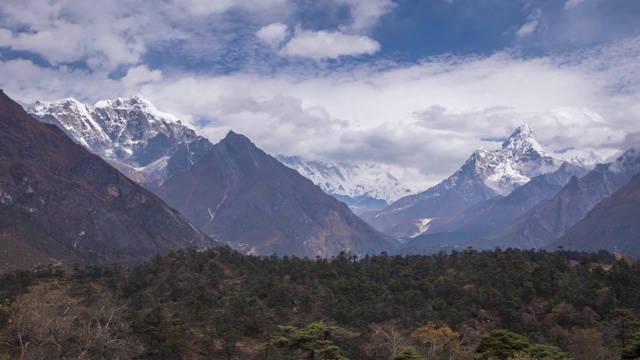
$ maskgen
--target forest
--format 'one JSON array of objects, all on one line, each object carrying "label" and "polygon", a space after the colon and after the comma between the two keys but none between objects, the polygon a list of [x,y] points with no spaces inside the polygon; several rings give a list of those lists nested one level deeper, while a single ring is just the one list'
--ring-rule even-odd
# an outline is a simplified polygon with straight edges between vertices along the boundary
[{"label": "forest", "polygon": [[361,257],[343,253],[331,259],[282,256],[244,256],[226,247],[202,251],[186,250],[159,257],[133,268],[75,266],[69,272],[49,265],[33,271],[17,271],[0,276],[0,359],[396,359],[634,359],[640,357],[640,262],[603,251],[592,253],[566,251],[561,248],[554,252],[512,249],[487,251],[466,250],[432,255],[393,256],[386,254]]}]

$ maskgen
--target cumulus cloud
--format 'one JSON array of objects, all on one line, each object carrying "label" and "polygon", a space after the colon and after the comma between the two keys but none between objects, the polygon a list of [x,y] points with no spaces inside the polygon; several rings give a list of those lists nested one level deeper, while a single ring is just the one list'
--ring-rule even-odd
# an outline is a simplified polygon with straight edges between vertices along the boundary
[{"label": "cumulus cloud", "polygon": [[318,60],[330,58],[337,58],[343,56],[358,56],[367,54],[370,55],[380,51],[380,44],[376,41],[366,36],[360,35],[350,35],[338,32],[301,30],[303,29],[297,27],[293,38],[283,47],[280,53],[285,56],[291,56],[306,57]]},{"label": "cumulus cloud", "polygon": [[128,70],[126,75],[121,79],[121,81],[125,88],[132,89],[136,89],[145,84],[162,80],[162,72],[159,70],[150,70],[146,65],[141,65],[139,66],[133,67]]},{"label": "cumulus cloud", "polygon": [[[347,19],[326,30],[308,30],[303,18],[265,15],[268,11],[257,1],[238,2],[166,1],[152,5],[140,0],[99,2],[31,0],[9,2],[0,7],[0,48],[35,53],[55,66],[44,65],[38,56],[29,56],[35,60],[0,60],[0,88],[26,106],[38,100],[52,100],[72,96],[88,103],[139,93],[150,99],[159,109],[176,115],[215,143],[231,129],[245,134],[267,152],[294,154],[326,160],[342,161],[346,159],[392,164],[401,169],[406,183],[421,183],[417,190],[442,180],[461,165],[476,147],[499,147],[495,140],[509,135],[520,123],[530,123],[541,144],[550,151],[572,148],[612,151],[637,140],[640,85],[640,37],[630,37],[614,43],[560,55],[522,57],[507,50],[484,56],[440,56],[407,63],[379,60],[366,63],[342,61],[308,61],[377,54],[381,45],[366,35],[392,9],[391,1],[332,0],[351,10]],[[164,68],[149,61],[150,52],[198,63],[216,56],[229,63],[228,52],[237,51],[232,59],[248,59],[269,70],[264,72],[211,71],[205,66],[192,70],[175,62]],[[523,40],[536,40],[546,22],[535,10],[519,31]],[[290,10],[293,3],[273,0],[283,14]],[[257,16],[239,20],[235,16],[251,10]],[[579,16],[580,11],[561,11],[569,16]],[[302,24],[293,30],[284,24],[298,22]],[[273,52],[259,42],[274,46]],[[264,53],[273,58],[263,62]],[[76,62],[86,62],[87,66],[77,66]]]},{"label": "cumulus cloud", "polygon": [[261,40],[267,43],[273,48],[278,48],[285,40],[288,34],[288,26],[282,23],[278,22],[262,27],[256,32],[256,36]]},{"label": "cumulus cloud", "polygon": [[0,37],[0,47],[37,54],[54,65],[66,64],[83,61],[94,69],[106,68],[113,69],[122,64],[134,64],[139,61],[146,48],[142,40],[130,34],[146,24],[146,17],[129,14],[127,6],[118,7],[108,2],[93,3],[89,6],[87,2],[71,0],[67,2],[39,1],[10,2],[4,5],[0,11],[0,25],[4,28]]}]

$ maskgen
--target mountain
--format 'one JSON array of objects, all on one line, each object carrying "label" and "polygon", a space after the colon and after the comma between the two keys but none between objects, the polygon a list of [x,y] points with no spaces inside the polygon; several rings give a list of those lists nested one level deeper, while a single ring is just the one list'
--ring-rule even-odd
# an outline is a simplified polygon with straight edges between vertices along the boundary
[{"label": "mountain", "polygon": [[398,252],[403,254],[430,253],[439,251],[444,247],[451,249],[473,247],[477,249],[492,249],[496,246],[503,246],[505,245],[486,241],[496,235],[521,217],[536,209],[554,196],[569,182],[572,177],[585,175],[589,170],[583,167],[568,163],[564,163],[557,171],[551,173],[538,175],[506,196],[497,196],[473,205],[457,216],[438,218],[429,223],[429,232],[415,237],[403,244]]},{"label": "mountain", "polygon": [[584,217],[597,203],[610,196],[620,188],[630,182],[632,177],[640,172],[640,153],[633,149],[629,149],[614,162],[605,164],[599,164],[587,174],[580,178],[574,176],[553,198],[505,229],[499,234],[488,240],[490,244],[496,244],[500,246],[510,246],[524,248],[538,248],[547,246]]},{"label": "mountain", "polygon": [[456,216],[473,205],[497,196],[506,196],[538,175],[555,171],[566,162],[547,155],[534,137],[532,129],[527,124],[519,126],[502,145],[501,149],[492,151],[481,148],[475,151],[462,167],[451,176],[432,188],[420,193],[401,198],[380,212],[366,218],[372,225],[383,232],[398,237],[415,237],[429,231],[430,222],[437,218]]},{"label": "mountain", "polygon": [[613,252],[619,252],[638,258],[640,254],[640,223],[637,218],[640,211],[640,174],[636,174],[628,184],[619,189],[610,196],[600,202],[581,220],[572,227],[552,245],[561,246],[568,250],[596,251],[603,249]]},{"label": "mountain", "polygon": [[231,132],[197,163],[187,171],[176,174],[161,185],[156,192],[206,233],[246,253],[269,255],[276,253],[312,257],[331,257],[343,251],[358,254],[373,254],[389,250],[390,244],[385,237],[352,213],[347,206],[326,194],[309,180],[259,149],[244,136]]},{"label": "mountain", "polygon": [[430,233],[463,231],[471,233],[476,237],[483,233],[497,230],[522,216],[542,202],[552,198],[568,183],[573,176],[582,176],[588,173],[590,169],[565,162],[557,171],[549,173],[538,175],[506,196],[497,196],[469,207],[462,213],[454,217],[434,219],[430,224]]},{"label": "mountain", "polygon": [[410,189],[405,186],[386,169],[382,165],[372,164],[364,164],[332,163],[306,160],[297,156],[277,156],[276,158],[284,164],[297,171],[317,185],[326,193],[345,203],[357,214],[373,211],[379,211],[398,199],[411,193]]},{"label": "mountain", "polygon": [[0,91],[0,250],[0,268],[5,271],[18,267],[26,267],[40,263],[61,262],[68,265],[75,263],[116,263],[129,264],[185,247],[205,248],[217,244],[192,226],[189,222],[151,193],[124,176],[103,160],[75,143],[58,128],[38,121],[27,114],[22,107]]},{"label": "mountain", "polygon": [[150,102],[140,96],[135,96],[130,98],[119,98],[114,100],[100,101],[93,106],[83,104],[72,98],[51,102],[38,102],[27,111],[38,120],[58,126],[70,137],[90,151],[108,161],[132,179],[148,188],[152,189],[177,172],[188,169],[214,146],[206,139],[196,135],[194,131],[186,127],[174,116],[157,110]]}]

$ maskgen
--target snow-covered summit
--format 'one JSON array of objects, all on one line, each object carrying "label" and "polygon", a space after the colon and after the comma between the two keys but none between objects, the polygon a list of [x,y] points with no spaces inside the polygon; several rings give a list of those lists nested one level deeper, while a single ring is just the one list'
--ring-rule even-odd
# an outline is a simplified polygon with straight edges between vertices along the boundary
[{"label": "snow-covered summit", "polygon": [[94,108],[110,108],[115,110],[128,111],[142,111],[150,115],[150,120],[162,120],[170,122],[179,122],[178,118],[171,114],[160,111],[148,100],[141,95],[135,95],[128,98],[118,98],[111,100],[102,100],[97,102],[94,106]]},{"label": "snow-covered summit", "polygon": [[401,198],[370,219],[371,223],[381,231],[398,236],[416,236],[428,230],[427,223],[433,219],[460,214],[468,207],[498,195],[505,196],[530,181],[533,177],[558,170],[566,161],[549,156],[535,139],[531,127],[525,124],[518,127],[503,144],[501,149],[491,150],[480,148],[474,152],[459,170],[440,183],[420,193]]},{"label": "snow-covered summit", "polygon": [[177,171],[187,169],[204,155],[213,146],[208,140],[196,135],[194,131],[183,125],[175,116],[160,111],[150,102],[141,96],[137,95],[133,97],[99,101],[93,106],[82,103],[73,98],[69,98],[50,102],[38,102],[27,111],[38,120],[56,125],[66,132],[75,141],[94,153],[115,164],[124,172],[140,183],[151,186],[157,185]]},{"label": "snow-covered summit", "polygon": [[531,178],[541,174],[556,171],[565,161],[551,157],[545,152],[534,136],[533,131],[529,125],[525,124],[518,127],[502,145],[502,150],[488,151],[483,149],[477,150],[462,168],[457,172],[468,171],[473,171],[478,179],[499,195],[507,195],[516,188],[527,183]]},{"label": "snow-covered summit", "polygon": [[603,163],[603,159],[596,154],[592,151],[579,155],[572,156],[565,159],[567,161],[573,164],[587,168],[593,168],[596,164]]},{"label": "snow-covered summit", "polygon": [[546,155],[543,149],[534,136],[532,128],[528,124],[524,124],[517,127],[512,134],[502,145],[502,151],[508,151],[515,156],[519,154],[532,154],[536,153],[542,156]]}]

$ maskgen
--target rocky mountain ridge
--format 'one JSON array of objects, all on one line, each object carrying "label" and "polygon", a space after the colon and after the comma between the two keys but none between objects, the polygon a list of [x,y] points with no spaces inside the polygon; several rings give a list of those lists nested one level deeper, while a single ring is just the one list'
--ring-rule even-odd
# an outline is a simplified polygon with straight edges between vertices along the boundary
[{"label": "rocky mountain ridge", "polygon": [[211,149],[212,145],[208,140],[198,135],[191,129],[182,124],[175,116],[160,111],[152,104],[141,96],[100,101],[93,106],[81,103],[73,98],[64,99],[52,102],[38,102],[27,111],[39,121],[56,125],[79,144],[111,163],[128,176],[148,188],[154,188],[177,172],[188,169]]},{"label": "rocky mountain ridge", "polygon": [[25,265],[52,262],[70,265],[75,263],[94,264],[131,264],[186,247],[204,248],[219,245],[194,227],[192,224],[154,195],[124,176],[102,159],[74,142],[58,127],[37,121],[26,113],[21,106],[0,91],[0,185],[0,249],[0,270],[8,270]]},{"label": "rocky mountain ridge", "polygon": [[177,174],[161,185],[157,191],[159,195],[188,218],[205,233],[245,253],[265,255],[284,254],[311,257],[332,257],[343,251],[358,255],[371,254],[392,250],[392,243],[381,234],[352,213],[346,205],[326,194],[309,180],[259,149],[245,136],[231,132],[189,170]]},{"label": "rocky mountain ridge", "polygon": [[504,196],[528,182],[535,176],[555,171],[566,162],[555,158],[547,154],[535,139],[531,127],[527,124],[519,126],[502,145],[501,149],[492,151],[481,148],[475,151],[462,167],[451,176],[435,186],[420,193],[401,198],[380,212],[366,218],[373,226],[386,233],[398,237],[415,237],[428,231],[430,222],[436,218],[454,216],[460,214],[468,207],[496,196]]}]

